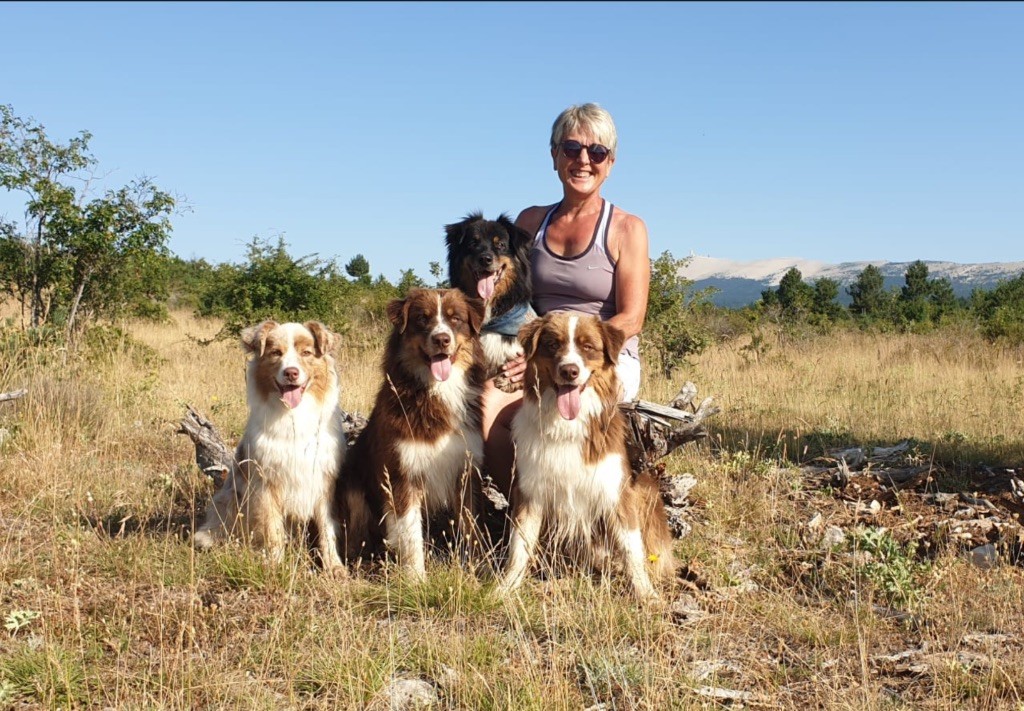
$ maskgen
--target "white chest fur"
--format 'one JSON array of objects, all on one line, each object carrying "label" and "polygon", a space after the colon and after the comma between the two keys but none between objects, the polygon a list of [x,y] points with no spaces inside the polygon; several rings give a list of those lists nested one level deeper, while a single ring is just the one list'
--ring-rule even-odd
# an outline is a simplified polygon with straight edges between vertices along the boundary
[{"label": "white chest fur", "polygon": [[430,397],[439,399],[451,416],[448,432],[430,442],[414,438],[398,439],[394,446],[403,471],[413,484],[422,488],[428,508],[449,508],[454,505],[463,476],[482,465],[483,445],[479,422],[472,421],[467,404],[479,398],[479,390],[468,382],[464,369],[456,365],[447,381],[430,383]]},{"label": "white chest fur", "polygon": [[490,332],[485,332],[480,335],[480,339],[485,361],[491,371],[512,358],[523,354],[523,348],[516,338],[508,338],[498,333]]},{"label": "white chest fur", "polygon": [[[342,426],[342,414],[337,405],[326,407],[307,396],[295,409],[287,409],[279,402],[260,403],[252,409],[246,431],[239,446],[238,457],[253,460],[249,470],[255,473],[252,482],[268,489],[276,495],[285,514],[304,519],[312,517],[316,504],[330,494],[330,489],[337,475],[345,442]],[[335,403],[337,391],[333,391]]]},{"label": "white chest fur", "polygon": [[574,420],[562,419],[553,403],[525,401],[512,424],[513,438],[516,444],[517,484],[522,495],[541,507],[545,519],[568,534],[573,533],[586,535],[593,523],[613,513],[618,505],[623,485],[624,461],[620,453],[610,453],[591,464],[584,462],[583,450],[589,436],[592,420],[600,411],[600,401],[595,393],[584,391],[580,415]]}]

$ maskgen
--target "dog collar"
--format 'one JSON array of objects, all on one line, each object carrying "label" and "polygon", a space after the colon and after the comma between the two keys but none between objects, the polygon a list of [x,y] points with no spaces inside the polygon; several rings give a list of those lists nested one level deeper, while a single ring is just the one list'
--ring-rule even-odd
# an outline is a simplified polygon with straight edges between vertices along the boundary
[{"label": "dog collar", "polygon": [[496,333],[508,336],[517,336],[520,328],[527,319],[536,316],[531,305],[527,303],[522,304],[518,304],[507,312],[489,321],[482,327],[482,331],[487,332]]}]

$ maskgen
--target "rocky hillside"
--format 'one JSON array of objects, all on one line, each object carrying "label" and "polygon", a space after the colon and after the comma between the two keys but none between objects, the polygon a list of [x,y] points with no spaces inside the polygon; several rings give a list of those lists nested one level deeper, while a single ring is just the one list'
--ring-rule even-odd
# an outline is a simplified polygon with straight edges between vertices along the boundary
[{"label": "rocky hillside", "polygon": [[[782,277],[792,267],[799,269],[805,281],[828,277],[840,283],[840,300],[845,304],[850,303],[845,287],[854,282],[863,269],[870,264],[876,266],[883,274],[887,288],[898,288],[904,284],[904,276],[910,262],[863,261],[834,264],[796,258],[782,258],[742,262],[695,255],[680,272],[682,276],[694,282],[697,288],[712,286],[720,290],[713,298],[715,304],[726,307],[738,307],[757,301],[765,288],[777,287]],[[968,296],[974,288],[990,289],[1000,281],[1013,278],[1024,272],[1024,262],[1010,262],[975,264],[960,264],[951,262],[925,261],[931,278],[948,277],[957,296]]]}]

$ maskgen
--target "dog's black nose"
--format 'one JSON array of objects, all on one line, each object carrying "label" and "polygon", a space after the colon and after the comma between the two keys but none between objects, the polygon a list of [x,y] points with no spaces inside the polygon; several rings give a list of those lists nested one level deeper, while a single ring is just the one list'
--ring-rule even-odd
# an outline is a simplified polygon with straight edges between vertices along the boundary
[{"label": "dog's black nose", "polygon": [[299,378],[299,369],[294,367],[290,367],[285,369],[284,369],[283,373],[286,379],[290,382],[296,382]]},{"label": "dog's black nose", "polygon": [[439,348],[443,349],[447,349],[450,344],[451,340],[451,336],[447,333],[440,333],[433,335],[432,340],[435,345]]},{"label": "dog's black nose", "polygon": [[485,253],[480,255],[479,260],[482,266],[489,267],[493,264],[494,260],[494,255],[490,253]]},{"label": "dog's black nose", "polygon": [[562,379],[568,381],[573,382],[579,377],[579,366],[572,364],[567,364],[560,366],[559,373]]}]

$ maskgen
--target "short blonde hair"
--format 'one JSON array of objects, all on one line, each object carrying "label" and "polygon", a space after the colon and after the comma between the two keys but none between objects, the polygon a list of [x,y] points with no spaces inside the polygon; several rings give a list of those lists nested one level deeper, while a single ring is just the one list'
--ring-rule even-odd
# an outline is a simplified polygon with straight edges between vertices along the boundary
[{"label": "short blonde hair", "polygon": [[614,122],[609,112],[595,103],[586,103],[581,105],[573,105],[561,112],[552,125],[550,144],[551,149],[555,150],[569,133],[578,131],[590,134],[594,140],[609,149],[610,154],[614,157],[617,146],[617,134]]}]

